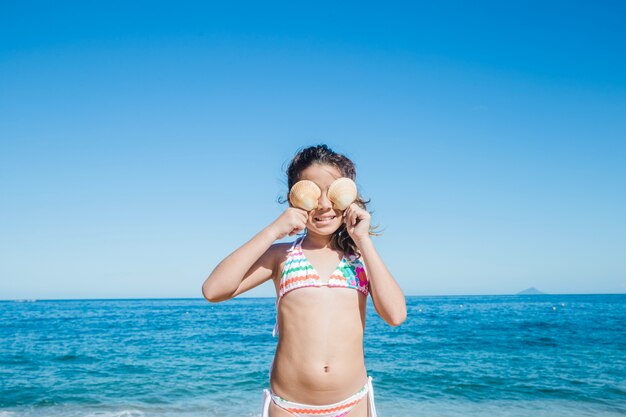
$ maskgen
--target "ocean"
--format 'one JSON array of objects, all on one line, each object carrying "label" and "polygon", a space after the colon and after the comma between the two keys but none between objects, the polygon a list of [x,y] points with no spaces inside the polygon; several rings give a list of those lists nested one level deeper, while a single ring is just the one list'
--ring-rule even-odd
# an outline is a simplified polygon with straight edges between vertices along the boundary
[{"label": "ocean", "polygon": [[[262,390],[268,386],[268,372],[276,346],[272,333],[275,315],[274,298],[236,298],[216,305],[201,299],[42,300],[32,302],[0,301],[0,417],[44,416],[48,417],[235,416],[261,416]],[[365,364],[372,378],[379,417],[493,417],[626,416],[626,294],[604,295],[418,296],[407,297],[408,319],[399,327],[389,327],[376,313],[369,297],[365,337]]]}]

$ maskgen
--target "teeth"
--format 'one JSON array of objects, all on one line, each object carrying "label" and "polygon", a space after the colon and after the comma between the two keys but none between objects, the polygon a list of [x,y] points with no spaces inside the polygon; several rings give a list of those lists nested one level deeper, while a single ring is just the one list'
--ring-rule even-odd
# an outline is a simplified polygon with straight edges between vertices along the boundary
[{"label": "teeth", "polygon": [[322,221],[331,220],[335,218],[337,216],[333,216],[333,217],[315,218],[316,221]]}]

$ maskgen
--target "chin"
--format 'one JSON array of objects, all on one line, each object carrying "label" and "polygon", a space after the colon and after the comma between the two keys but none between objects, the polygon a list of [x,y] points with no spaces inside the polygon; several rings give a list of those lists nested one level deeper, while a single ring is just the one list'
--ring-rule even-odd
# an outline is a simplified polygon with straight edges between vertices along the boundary
[{"label": "chin", "polygon": [[328,236],[330,236],[334,234],[339,228],[340,227],[338,227],[333,230],[329,229],[325,229],[321,230],[317,228],[313,227],[307,227],[307,233],[311,233],[311,232],[317,235]]}]

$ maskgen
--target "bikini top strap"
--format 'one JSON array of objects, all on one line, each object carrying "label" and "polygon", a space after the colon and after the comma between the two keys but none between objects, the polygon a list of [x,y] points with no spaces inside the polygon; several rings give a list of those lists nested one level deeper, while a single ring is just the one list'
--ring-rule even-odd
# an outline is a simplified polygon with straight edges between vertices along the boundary
[{"label": "bikini top strap", "polygon": [[298,246],[301,250],[301,247],[302,243],[307,235],[307,233],[306,228],[303,234],[299,240],[298,245]]},{"label": "bikini top strap", "polygon": [[287,251],[289,252],[293,251],[296,248],[301,249],[301,245],[306,235],[306,233],[296,238],[293,242],[289,250]]},{"label": "bikini top strap", "polygon": [[296,238],[293,242],[288,252],[292,252],[294,249],[299,248],[305,235],[303,235],[301,236]]}]

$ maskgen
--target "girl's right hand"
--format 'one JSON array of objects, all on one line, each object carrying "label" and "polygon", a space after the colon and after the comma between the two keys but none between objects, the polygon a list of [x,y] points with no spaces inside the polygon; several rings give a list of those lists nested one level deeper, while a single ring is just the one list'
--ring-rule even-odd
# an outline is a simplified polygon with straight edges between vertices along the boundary
[{"label": "girl's right hand", "polygon": [[294,207],[288,207],[269,227],[275,232],[277,240],[289,235],[290,236],[294,235],[305,229],[308,218],[308,211]]}]

